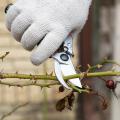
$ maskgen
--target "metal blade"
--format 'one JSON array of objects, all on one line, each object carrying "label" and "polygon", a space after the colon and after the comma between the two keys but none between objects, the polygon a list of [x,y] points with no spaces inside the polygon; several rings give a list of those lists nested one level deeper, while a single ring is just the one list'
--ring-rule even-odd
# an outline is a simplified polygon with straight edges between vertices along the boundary
[{"label": "metal blade", "polygon": [[[68,64],[60,64],[61,70],[64,76],[72,75],[76,74],[76,72],[72,63],[71,59],[69,57],[69,59],[67,63]],[[69,81],[76,86],[80,88],[82,88],[82,86],[79,78],[73,78],[75,79],[70,79]]]},{"label": "metal blade", "polygon": [[65,88],[70,89],[71,89],[66,83],[63,78],[60,65],[62,65],[57,61],[55,59],[55,73],[57,77],[57,78],[59,81]]}]

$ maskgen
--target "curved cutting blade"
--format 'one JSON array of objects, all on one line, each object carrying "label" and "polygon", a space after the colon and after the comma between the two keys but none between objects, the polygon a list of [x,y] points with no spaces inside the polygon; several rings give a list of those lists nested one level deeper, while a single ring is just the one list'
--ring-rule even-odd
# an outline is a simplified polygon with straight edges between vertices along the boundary
[{"label": "curved cutting blade", "polygon": [[59,62],[57,61],[55,61],[55,73],[57,77],[57,78],[59,81],[65,88],[70,89],[71,89],[64,80],[62,74],[61,68]]},{"label": "curved cutting blade", "polygon": [[[67,63],[68,64],[60,64],[61,70],[64,76],[67,76],[76,74],[76,72],[72,63],[71,59],[69,59]],[[76,78],[68,80],[74,85],[80,88],[82,88],[82,86],[79,78]]]}]

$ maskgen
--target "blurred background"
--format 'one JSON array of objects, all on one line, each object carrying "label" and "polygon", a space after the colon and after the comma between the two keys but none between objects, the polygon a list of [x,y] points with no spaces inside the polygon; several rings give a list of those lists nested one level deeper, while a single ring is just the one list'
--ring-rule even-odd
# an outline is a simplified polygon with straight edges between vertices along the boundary
[{"label": "blurred background", "polygon": [[[65,119],[74,120],[120,120],[120,104],[119,99],[117,100],[105,86],[103,82],[96,79],[92,80],[87,80],[87,83],[93,87],[102,94],[104,95],[109,102],[108,108],[104,111],[100,108],[99,101],[95,96],[91,96],[80,94],[81,95],[76,95],[76,99],[74,107],[72,111],[66,110],[62,112],[57,112],[55,108],[56,101],[58,100],[63,96],[59,96],[58,87],[46,88],[41,89],[40,87],[25,87],[23,88],[11,87],[0,85],[0,117],[11,110],[17,105],[28,101],[30,103],[27,106],[18,110],[10,116],[4,119],[7,120],[27,120],[25,119],[34,120],[67,120]],[[120,57],[119,53],[120,49],[120,29],[119,31],[120,23],[120,0],[94,0],[90,10],[89,18],[84,28],[78,37],[78,40],[74,40],[74,52],[75,56],[73,62],[75,66],[82,65],[82,71],[85,71],[87,68],[87,64],[93,65],[97,64],[105,58],[112,59],[116,61],[120,62]],[[7,72],[13,73],[17,72],[19,73],[38,74],[46,74],[46,72],[50,73],[54,70],[53,63],[51,59],[41,65],[37,67],[32,65],[29,59],[30,53],[24,50],[20,44],[14,40],[11,35],[7,30],[5,26],[5,17],[4,10],[7,4],[14,3],[14,0],[0,0],[0,55],[4,54],[4,53],[8,51],[11,53],[5,58],[4,62],[0,61],[0,72]],[[107,69],[112,66],[108,65]],[[12,80],[13,79],[8,79],[9,81]],[[18,79],[17,82],[21,82]],[[118,89],[119,92],[119,88]]]}]

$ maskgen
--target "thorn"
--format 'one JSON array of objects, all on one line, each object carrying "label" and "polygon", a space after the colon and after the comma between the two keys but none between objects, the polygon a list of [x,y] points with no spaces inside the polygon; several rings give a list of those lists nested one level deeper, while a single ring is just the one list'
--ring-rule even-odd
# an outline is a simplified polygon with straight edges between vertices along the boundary
[{"label": "thorn", "polygon": [[43,90],[43,88],[45,87],[41,86],[41,90]]},{"label": "thorn", "polygon": [[36,80],[32,82],[35,82],[32,84],[36,84],[38,82]]},{"label": "thorn", "polygon": [[53,76],[54,71],[53,73],[53,71],[48,75]]},{"label": "thorn", "polygon": [[48,76],[49,75],[46,71],[45,75]]},{"label": "thorn", "polygon": [[109,59],[107,58],[106,56],[103,60],[105,61]]},{"label": "thorn", "polygon": [[98,64],[97,67],[98,69],[102,68],[103,65]]},{"label": "thorn", "polygon": [[33,80],[31,80],[32,84],[35,84],[35,81]]},{"label": "thorn", "polygon": [[81,65],[79,65],[75,68],[78,70],[80,70],[81,69]]},{"label": "thorn", "polygon": [[29,75],[31,76],[30,80],[35,80],[35,77],[31,74]]},{"label": "thorn", "polygon": [[86,89],[90,91],[92,91],[92,87],[87,85],[88,84],[85,84],[82,89]]},{"label": "thorn", "polygon": [[87,64],[89,70],[91,68],[90,64]]},{"label": "thorn", "polygon": [[114,67],[110,70],[113,72],[115,72],[116,67],[115,69]]},{"label": "thorn", "polygon": [[15,85],[18,87],[22,88],[22,86],[20,85]]},{"label": "thorn", "polygon": [[16,71],[15,74],[18,74],[18,71]]},{"label": "thorn", "polygon": [[3,63],[3,58],[1,59],[2,61]]},{"label": "thorn", "polygon": [[1,72],[0,73],[0,79],[3,79],[3,76]]},{"label": "thorn", "polygon": [[6,52],[6,55],[10,54],[10,52]]},{"label": "thorn", "polygon": [[29,75],[32,76],[32,74]]}]

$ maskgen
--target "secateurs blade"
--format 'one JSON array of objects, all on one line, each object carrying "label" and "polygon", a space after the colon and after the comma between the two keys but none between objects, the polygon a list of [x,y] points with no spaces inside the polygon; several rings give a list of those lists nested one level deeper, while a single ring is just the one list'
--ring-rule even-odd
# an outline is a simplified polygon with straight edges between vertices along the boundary
[{"label": "secateurs blade", "polygon": [[[61,52],[57,52],[51,57],[54,58],[55,62],[54,60],[55,72],[56,76],[59,81],[65,88],[70,89],[72,88],[67,84],[68,83],[64,81],[63,76],[67,76],[76,74],[76,72],[72,63],[71,59],[73,54],[73,51],[72,46],[73,48],[72,41],[72,37],[70,34],[69,37],[64,41],[63,46],[63,51]],[[81,82],[79,78],[75,78],[73,79],[69,79],[68,81],[73,84],[73,85],[77,87],[82,88]]]}]

